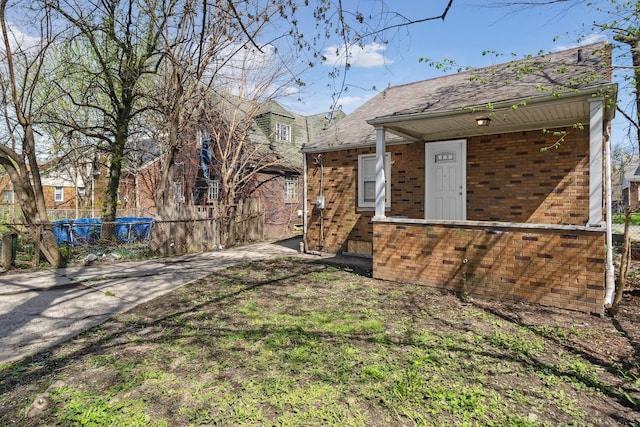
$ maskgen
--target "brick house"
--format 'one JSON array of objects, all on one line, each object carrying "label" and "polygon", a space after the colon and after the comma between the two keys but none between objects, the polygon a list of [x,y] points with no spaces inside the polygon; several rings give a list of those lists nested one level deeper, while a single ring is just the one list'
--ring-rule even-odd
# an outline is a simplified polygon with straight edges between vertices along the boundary
[{"label": "brick house", "polygon": [[[94,211],[99,215],[102,204],[103,196],[101,189],[104,184],[100,182],[98,173],[93,183],[96,187],[96,191],[91,195],[91,183],[87,184],[80,173],[75,173],[76,169],[72,166],[63,162],[58,158],[40,165],[41,180],[46,209],[50,220],[73,218],[85,216],[91,216]],[[10,217],[19,218],[20,206],[14,191],[13,185],[7,173],[0,176],[0,208],[10,212]]]},{"label": "brick house", "polygon": [[510,63],[454,74],[386,89],[302,149],[305,156],[305,216],[304,237],[306,250],[372,257],[374,278],[428,285],[467,294],[529,302],[602,314],[613,283],[609,230],[605,222],[605,156],[609,142],[606,136],[615,108],[611,108],[618,87],[611,83],[609,44],[599,43]]},{"label": "brick house", "polygon": [[[325,113],[305,116],[287,110],[273,100],[264,104],[258,114],[254,118],[249,137],[252,143],[262,147],[264,156],[275,156],[280,159],[272,165],[261,170],[242,190],[243,195],[260,199],[264,212],[264,234],[266,238],[281,238],[293,235],[302,226],[303,187],[301,146],[309,142],[332,123]],[[183,144],[175,159],[170,197],[174,203],[201,206],[209,206],[216,203],[221,192],[220,183],[216,176],[216,163],[208,158],[205,135],[198,135]],[[120,184],[120,208],[129,211],[142,211],[151,214],[155,213],[155,192],[159,175],[159,158],[151,147],[143,148],[150,143],[143,143],[138,162],[130,162]],[[335,116],[337,121],[345,115],[339,111]]]},{"label": "brick house", "polygon": [[640,204],[640,165],[637,161],[629,163],[625,166],[620,175],[621,181],[620,185],[621,189],[622,205],[624,207],[628,207],[632,210],[637,211]]}]

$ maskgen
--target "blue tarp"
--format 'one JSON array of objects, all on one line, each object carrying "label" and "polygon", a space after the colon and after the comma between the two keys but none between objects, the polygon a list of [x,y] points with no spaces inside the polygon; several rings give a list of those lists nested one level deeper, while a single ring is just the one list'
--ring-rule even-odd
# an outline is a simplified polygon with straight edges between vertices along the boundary
[{"label": "blue tarp", "polygon": [[145,241],[149,239],[150,237],[151,226],[153,222],[153,218],[135,217],[123,217],[115,219],[116,224],[115,229],[117,241],[127,243]]},{"label": "blue tarp", "polygon": [[94,218],[80,218],[73,220],[64,220],[54,221],[53,224],[52,230],[58,244],[65,243],[70,245],[74,245],[92,243],[96,242],[100,238],[102,221],[103,220]]},{"label": "blue tarp", "polygon": [[[52,222],[52,230],[58,244],[65,243],[74,246],[80,244],[89,244],[94,243],[100,239],[102,230],[102,219],[96,218],[81,218],[73,220],[60,220]],[[149,239],[153,219],[141,217],[122,217],[115,220],[115,225],[116,241],[123,243],[127,243],[145,241]]]}]

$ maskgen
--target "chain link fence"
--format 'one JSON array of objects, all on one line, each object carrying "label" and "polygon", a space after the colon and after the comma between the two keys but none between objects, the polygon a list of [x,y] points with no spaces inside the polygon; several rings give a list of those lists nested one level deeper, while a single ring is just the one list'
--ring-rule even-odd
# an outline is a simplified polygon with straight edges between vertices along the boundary
[{"label": "chain link fence", "polygon": [[[106,222],[99,218],[91,217],[68,219],[61,215],[50,223],[51,230],[63,258],[68,265],[80,265],[97,262],[113,262],[124,259],[129,260],[141,259],[157,256],[167,256],[207,251],[228,246],[260,241],[264,240],[264,212],[259,204],[247,203],[225,209],[211,209],[202,211],[194,208],[192,212],[184,212],[180,215],[187,218],[176,220],[160,220],[150,217],[119,217],[113,222]],[[0,234],[3,242],[0,248],[1,267],[5,269],[38,267],[45,260],[38,251],[39,243],[43,241],[43,226],[28,228],[18,213],[6,213],[0,225]]]},{"label": "chain link fence", "polygon": [[627,217],[626,213],[614,214],[612,217],[612,222],[613,244],[615,249],[620,253],[622,252],[622,246],[625,240],[625,226],[627,235],[630,241],[630,258],[635,261],[640,261],[640,212],[636,211],[630,211],[629,213],[628,224],[625,224]]},{"label": "chain link fence", "polygon": [[[86,218],[55,220],[51,222],[50,227],[60,251],[67,264],[74,265],[85,264],[101,260],[113,262],[120,259],[139,259],[151,256],[149,249],[151,231],[155,221],[151,218],[117,218],[115,222],[105,222],[98,218]],[[5,223],[0,226],[3,243],[0,249],[0,255],[2,259],[2,268],[7,269],[14,267],[19,269],[37,267],[40,263],[45,261],[42,255],[38,256],[37,251],[38,245],[37,238],[41,243],[44,230],[42,226],[30,229],[25,224],[21,223]],[[12,255],[5,253],[10,250]]]}]

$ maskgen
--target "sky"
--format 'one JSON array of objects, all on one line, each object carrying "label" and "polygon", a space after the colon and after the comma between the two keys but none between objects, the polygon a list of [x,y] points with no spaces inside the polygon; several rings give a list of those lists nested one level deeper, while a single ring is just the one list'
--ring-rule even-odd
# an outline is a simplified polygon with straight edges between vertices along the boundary
[{"label": "sky", "polygon": [[[362,47],[355,47],[352,52],[351,67],[344,77],[345,84],[339,79],[332,80],[328,77],[335,63],[341,60],[335,56],[338,40],[327,39],[321,49],[328,60],[306,71],[300,76],[306,85],[299,90],[288,90],[289,96],[277,99],[289,110],[306,115],[329,112],[334,104],[333,94],[339,86],[345,89],[334,105],[348,114],[387,87],[442,76],[445,72],[418,60],[425,57],[435,62],[450,59],[460,66],[481,67],[501,63],[531,55],[573,47],[577,45],[607,39],[607,35],[595,33],[592,27],[594,21],[602,22],[605,18],[593,8],[584,5],[571,7],[564,5],[525,8],[491,7],[495,3],[503,3],[508,0],[454,0],[445,20],[435,19],[385,32],[388,44],[368,38]],[[370,14],[379,17],[381,4],[391,11],[413,20],[440,16],[449,0],[341,0],[346,11],[362,11],[366,24]],[[628,126],[621,114],[617,114],[613,124],[612,141],[614,146],[636,147],[638,143],[629,144],[627,134]],[[301,8],[298,14],[300,29],[309,39],[316,33],[315,22],[308,10]],[[302,70],[309,59],[303,53],[291,59],[291,69]],[[623,106],[631,102],[632,98],[623,89],[618,96]],[[24,44],[29,38],[16,29],[17,36],[28,38],[20,41]],[[482,54],[488,50],[499,54]],[[274,53],[272,49],[265,49],[268,54]],[[618,62],[614,50],[614,65]]]},{"label": "sky", "polygon": [[[445,19],[415,24],[387,34],[391,36],[389,44],[370,43],[353,53],[352,66],[345,77],[347,90],[336,103],[347,115],[386,87],[427,79],[456,72],[452,70],[445,73],[418,60],[424,57],[437,61],[450,59],[463,66],[482,67],[521,58],[526,55],[559,50],[606,39],[606,35],[592,32],[592,21],[602,19],[593,9],[585,6],[568,8],[564,6],[528,8],[524,10],[488,7],[492,0],[455,0]],[[329,111],[332,104],[332,86],[336,84],[327,77],[331,68],[328,64],[316,67],[304,74],[303,80],[308,84],[299,93],[281,102],[288,108],[302,114],[313,114]],[[441,15],[447,0],[417,1],[413,0],[387,1],[389,8],[413,19]],[[614,122],[613,145],[622,143],[627,126],[619,113]],[[345,9],[364,9],[372,0],[344,0]],[[329,60],[335,59],[335,49],[330,49],[330,42],[325,53]],[[482,54],[487,51],[494,51],[501,55]]]}]

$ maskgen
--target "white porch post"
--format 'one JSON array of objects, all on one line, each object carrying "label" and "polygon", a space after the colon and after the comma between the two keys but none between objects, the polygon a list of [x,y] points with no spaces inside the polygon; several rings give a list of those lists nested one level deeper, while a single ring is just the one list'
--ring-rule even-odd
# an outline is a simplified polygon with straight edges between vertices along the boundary
[{"label": "white porch post", "polygon": [[385,212],[386,188],[385,181],[386,181],[384,164],[386,147],[385,134],[385,129],[381,126],[376,126],[376,183],[375,212],[374,219],[385,219]]},{"label": "white porch post", "polygon": [[602,226],[603,199],[602,195],[603,185],[603,130],[604,106],[602,98],[589,99],[590,105],[590,123],[589,127],[590,145],[590,163],[589,186],[590,193],[589,202],[589,226]]}]

